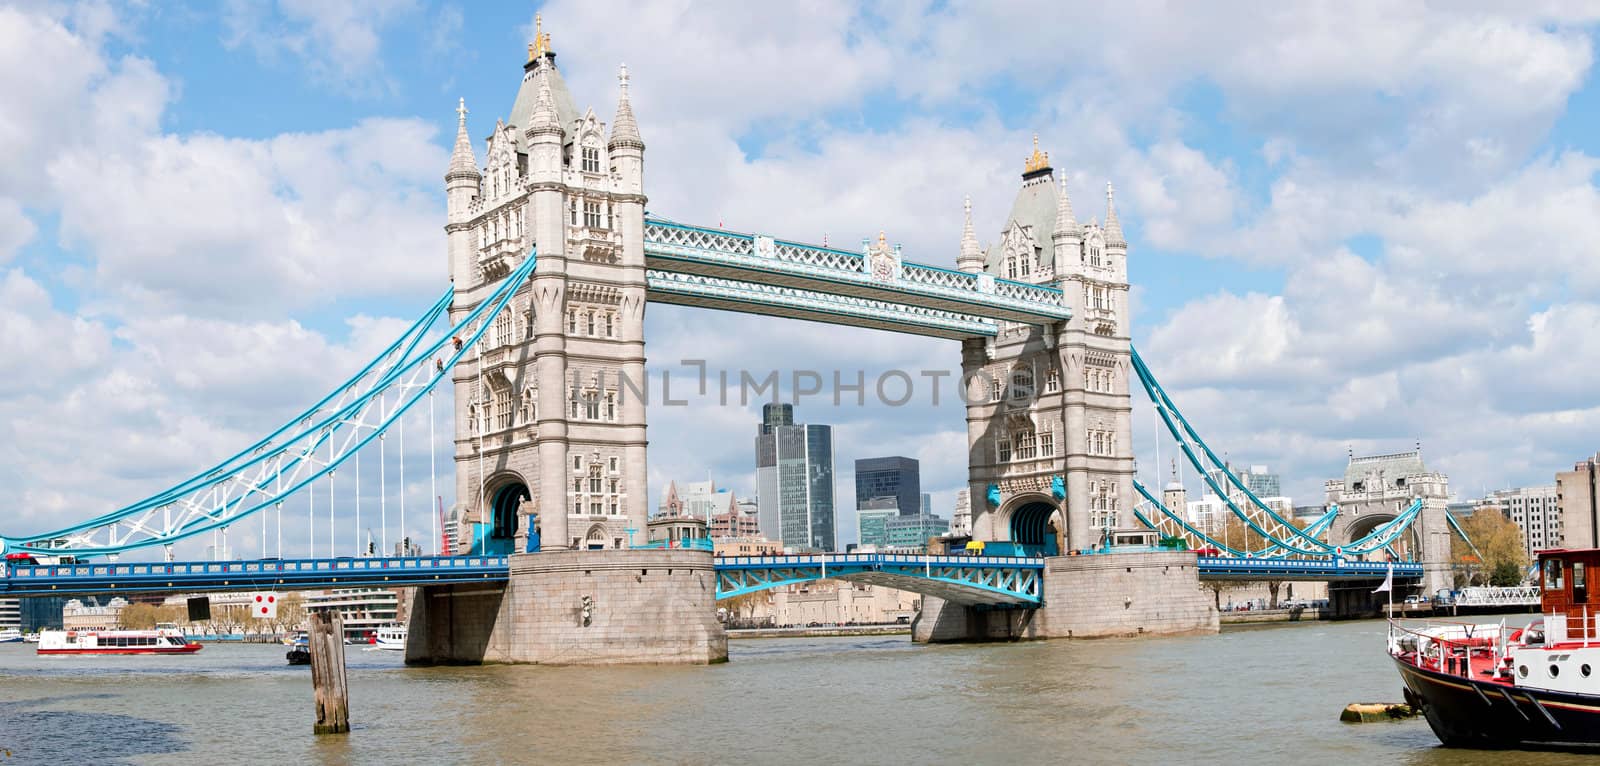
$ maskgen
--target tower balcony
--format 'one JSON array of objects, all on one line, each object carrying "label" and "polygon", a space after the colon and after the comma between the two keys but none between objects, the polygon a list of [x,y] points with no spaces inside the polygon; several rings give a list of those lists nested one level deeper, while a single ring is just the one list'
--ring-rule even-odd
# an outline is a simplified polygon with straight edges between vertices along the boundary
[{"label": "tower balcony", "polygon": [[613,229],[596,226],[573,226],[568,229],[569,252],[579,252],[585,260],[611,261],[615,259],[620,251],[622,245],[620,232]]},{"label": "tower balcony", "polygon": [[489,244],[480,250],[478,258],[479,266],[485,280],[496,280],[508,275],[517,261],[524,251],[521,238],[503,238]]},{"label": "tower balcony", "polygon": [[1103,307],[1091,307],[1084,310],[1084,318],[1087,324],[1096,334],[1110,334],[1116,330],[1116,313],[1114,309]]}]

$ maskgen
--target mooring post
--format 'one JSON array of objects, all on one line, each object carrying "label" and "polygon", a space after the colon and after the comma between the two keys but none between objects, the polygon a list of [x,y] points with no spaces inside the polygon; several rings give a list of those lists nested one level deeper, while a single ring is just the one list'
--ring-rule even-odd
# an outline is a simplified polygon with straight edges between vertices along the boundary
[{"label": "mooring post", "polygon": [[309,626],[308,639],[311,656],[311,668],[316,716],[314,734],[345,733],[349,731],[348,702],[342,619],[337,612],[329,610],[312,613],[308,617]]}]

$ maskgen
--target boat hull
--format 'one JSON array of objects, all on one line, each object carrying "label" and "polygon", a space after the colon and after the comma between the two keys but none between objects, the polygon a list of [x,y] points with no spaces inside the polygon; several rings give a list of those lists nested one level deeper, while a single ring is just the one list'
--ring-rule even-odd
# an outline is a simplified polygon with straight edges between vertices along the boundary
[{"label": "boat hull", "polygon": [[1600,697],[1517,687],[1434,671],[1393,657],[1405,684],[1408,701],[1420,708],[1436,736],[1445,746],[1487,749],[1501,749],[1521,747],[1600,750]]},{"label": "boat hull", "polygon": [[158,654],[164,655],[179,654],[190,654],[200,651],[202,645],[195,643],[177,647],[117,647],[74,649],[37,649],[36,653],[40,655],[135,655]]}]

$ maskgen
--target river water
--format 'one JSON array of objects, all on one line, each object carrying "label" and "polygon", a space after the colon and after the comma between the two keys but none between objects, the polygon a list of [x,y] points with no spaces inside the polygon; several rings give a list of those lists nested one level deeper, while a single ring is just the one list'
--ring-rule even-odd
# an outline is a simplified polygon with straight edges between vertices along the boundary
[{"label": "river water", "polygon": [[559,668],[518,666],[406,668],[395,653],[347,647],[353,732],[342,736],[313,736],[309,668],[286,666],[282,646],[212,645],[189,657],[37,657],[26,644],[0,644],[0,763],[94,764],[245,763],[621,763],[855,763],[1358,764],[1550,764],[1575,762],[1579,757],[1555,753],[1484,753],[1441,749],[1423,720],[1348,726],[1337,717],[1349,701],[1399,701],[1401,684],[1383,652],[1383,622],[1344,622],[1228,628],[1220,635],[1182,638],[939,646],[913,645],[907,637],[737,640],[730,643],[730,663],[712,667]]}]

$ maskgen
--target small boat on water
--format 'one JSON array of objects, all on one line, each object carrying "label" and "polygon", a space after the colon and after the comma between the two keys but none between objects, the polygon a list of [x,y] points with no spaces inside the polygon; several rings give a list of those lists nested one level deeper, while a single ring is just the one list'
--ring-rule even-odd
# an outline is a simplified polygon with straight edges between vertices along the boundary
[{"label": "small boat on water", "polygon": [[393,626],[378,629],[374,642],[375,647],[379,649],[403,651],[406,647],[407,637],[407,628],[403,626]]},{"label": "small boat on water", "polygon": [[1586,573],[1600,565],[1600,549],[1538,551],[1542,615],[1523,628],[1509,628],[1503,623],[1434,623],[1412,628],[1391,620],[1388,650],[1403,679],[1407,701],[1422,711],[1436,736],[1445,746],[1501,749],[1516,747],[1600,750],[1600,672],[1600,609],[1590,610]]},{"label": "small boat on water", "polygon": [[191,654],[201,650],[201,643],[189,641],[174,625],[164,624],[152,630],[42,630],[36,652],[41,655],[76,655],[87,654],[116,655],[147,654]]},{"label": "small boat on water", "polygon": [[286,653],[286,660],[289,665],[311,665],[311,655],[309,651],[309,638],[304,632],[295,636],[293,642],[289,644],[290,648]]},{"label": "small boat on water", "polygon": [[305,645],[308,640],[308,634],[303,631],[287,635],[282,638],[282,643],[287,646]]},{"label": "small boat on water", "polygon": [[33,633],[29,634],[25,634],[22,638],[23,642],[36,644],[40,642],[40,635],[37,633]]},{"label": "small boat on water", "polygon": [[5,643],[22,642],[24,638],[20,630],[13,628],[8,628],[4,629],[0,629],[0,643]]}]

